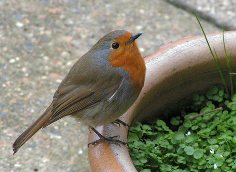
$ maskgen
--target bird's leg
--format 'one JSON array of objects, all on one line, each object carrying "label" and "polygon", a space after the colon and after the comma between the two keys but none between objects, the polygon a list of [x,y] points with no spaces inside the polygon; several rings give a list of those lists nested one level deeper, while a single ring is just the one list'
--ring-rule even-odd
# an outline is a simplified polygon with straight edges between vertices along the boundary
[{"label": "bird's leg", "polygon": [[120,127],[120,123],[121,124],[124,126],[129,128],[130,126],[126,123],[119,119],[117,119],[111,123],[116,124]]},{"label": "bird's leg", "polygon": [[119,136],[106,137],[104,136],[100,133],[94,128],[90,126],[90,127],[95,133],[99,138],[99,139],[88,144],[88,148],[90,145],[95,145],[100,143],[104,141],[109,143],[114,144],[121,145],[119,144],[126,145],[127,145],[127,143],[119,140],[118,139],[114,139],[114,138],[118,138]]}]

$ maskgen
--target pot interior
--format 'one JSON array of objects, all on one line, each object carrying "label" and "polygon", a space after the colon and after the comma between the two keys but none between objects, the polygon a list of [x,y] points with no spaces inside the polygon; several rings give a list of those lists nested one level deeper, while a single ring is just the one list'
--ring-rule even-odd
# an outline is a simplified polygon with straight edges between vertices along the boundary
[{"label": "pot interior", "polygon": [[[166,80],[163,84],[163,88],[162,85],[158,85],[154,87],[150,94],[151,94],[148,100],[147,106],[141,110],[138,114],[136,118],[136,120],[143,121],[143,120],[148,121],[152,121],[157,118],[166,120],[167,119],[168,119],[172,116],[179,114],[180,109],[190,104],[192,100],[192,96],[196,93],[204,93],[211,87],[215,85],[223,85],[218,73],[219,72],[215,72],[204,75],[202,78],[196,78],[193,80],[191,79],[178,83],[172,85],[169,80]],[[164,87],[164,85],[169,85],[170,83],[170,87]]]}]

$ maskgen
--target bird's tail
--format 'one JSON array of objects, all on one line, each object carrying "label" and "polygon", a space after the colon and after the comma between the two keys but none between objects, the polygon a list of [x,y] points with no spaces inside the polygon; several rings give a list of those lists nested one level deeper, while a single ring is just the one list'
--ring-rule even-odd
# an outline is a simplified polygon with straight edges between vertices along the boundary
[{"label": "bird's tail", "polygon": [[29,140],[37,131],[45,126],[46,126],[46,125],[49,120],[51,116],[51,106],[49,106],[46,110],[41,116],[38,120],[37,120],[27,129],[17,138],[13,144],[13,151],[14,153],[12,154],[15,154],[23,144]]}]

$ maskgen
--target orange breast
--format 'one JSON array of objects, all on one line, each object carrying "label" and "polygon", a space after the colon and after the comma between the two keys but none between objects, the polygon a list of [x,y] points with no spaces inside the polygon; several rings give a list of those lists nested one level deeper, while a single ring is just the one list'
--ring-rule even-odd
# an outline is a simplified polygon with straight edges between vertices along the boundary
[{"label": "orange breast", "polygon": [[[121,46],[119,51],[114,50],[110,55],[109,60],[113,67],[120,67],[127,71],[130,76],[131,80],[131,83],[132,81],[134,85],[140,89],[142,88],[144,83],[145,75],[146,70],[144,60],[139,51],[136,43],[135,42],[129,45],[125,45]],[[118,40],[116,41],[120,42],[123,40]],[[123,39],[128,40],[127,38],[123,38]],[[131,36],[127,35],[128,38]]]}]

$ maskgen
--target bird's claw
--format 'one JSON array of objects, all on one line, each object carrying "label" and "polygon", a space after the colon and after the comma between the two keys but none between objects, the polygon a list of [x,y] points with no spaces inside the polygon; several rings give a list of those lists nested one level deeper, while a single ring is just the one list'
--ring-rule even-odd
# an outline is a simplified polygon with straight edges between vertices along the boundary
[{"label": "bird's claw", "polygon": [[117,119],[111,123],[118,125],[120,128],[120,124],[122,124],[124,126],[129,128],[130,126],[126,123],[119,119]]},{"label": "bird's claw", "polygon": [[114,139],[115,138],[120,137],[118,136],[113,136],[111,137],[102,137],[97,140],[92,142],[88,144],[88,148],[90,145],[94,145],[93,146],[98,144],[102,142],[106,142],[110,144],[114,144],[119,146],[122,145],[127,145],[127,143],[120,140]]},{"label": "bird's claw", "polygon": [[[99,139],[92,142],[88,144],[88,148],[90,145],[95,145],[100,143],[104,141],[105,142],[118,145],[120,146],[120,144],[125,145],[127,145],[127,143],[119,140],[118,139],[120,137],[119,135],[108,137],[103,136],[102,134],[98,132],[95,128],[91,127],[90,127],[95,133],[99,138]],[[117,138],[117,139],[113,139],[116,138]]]}]

